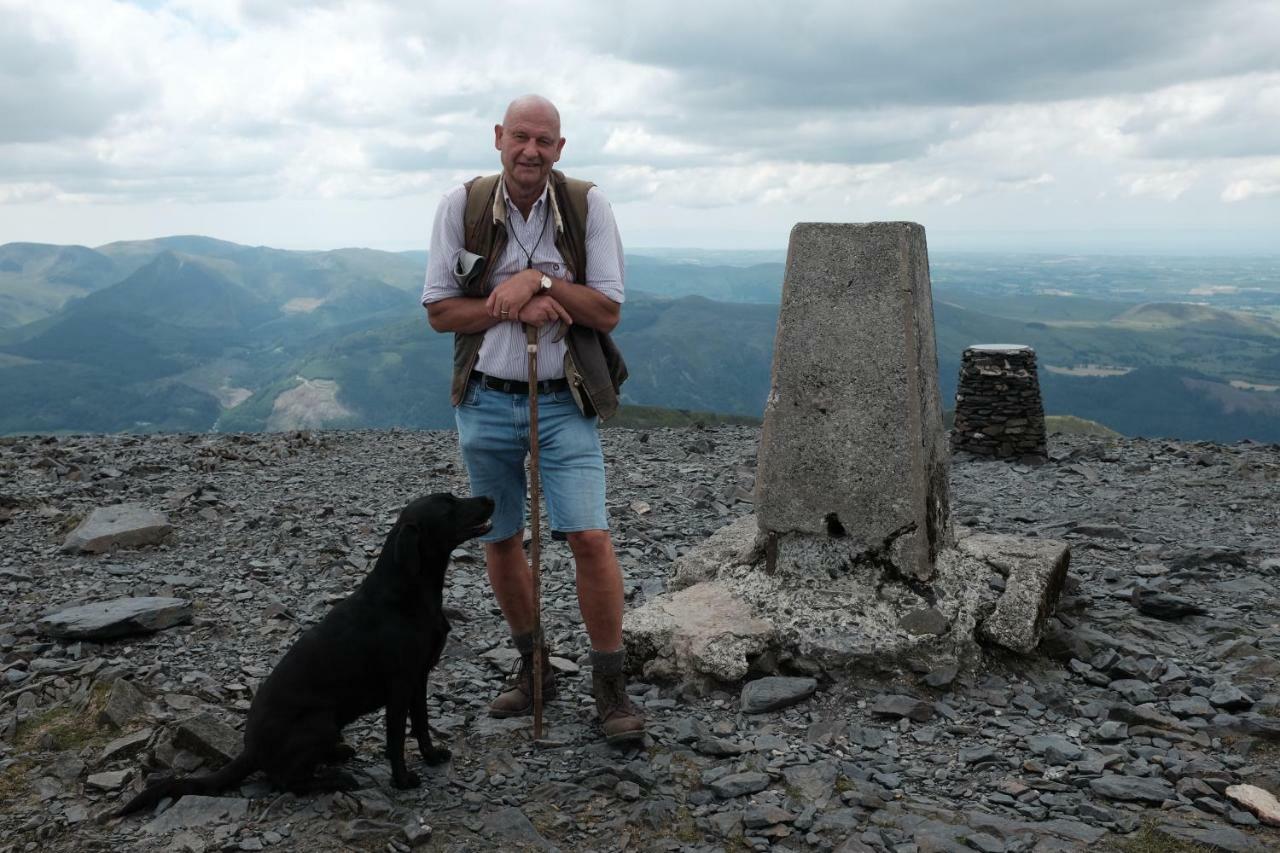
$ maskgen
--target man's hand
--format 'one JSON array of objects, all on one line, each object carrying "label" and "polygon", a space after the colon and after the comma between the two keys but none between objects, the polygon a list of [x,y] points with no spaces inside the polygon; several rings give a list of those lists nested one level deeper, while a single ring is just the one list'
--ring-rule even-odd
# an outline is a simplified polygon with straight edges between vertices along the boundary
[{"label": "man's hand", "polygon": [[522,309],[538,290],[542,273],[536,269],[530,268],[515,274],[493,289],[486,301],[486,309],[489,316],[502,320],[515,320]]},{"label": "man's hand", "polygon": [[547,294],[540,294],[529,300],[519,312],[515,319],[525,324],[537,327],[556,322],[562,322],[567,326],[573,323],[572,318],[566,309],[555,299]]}]

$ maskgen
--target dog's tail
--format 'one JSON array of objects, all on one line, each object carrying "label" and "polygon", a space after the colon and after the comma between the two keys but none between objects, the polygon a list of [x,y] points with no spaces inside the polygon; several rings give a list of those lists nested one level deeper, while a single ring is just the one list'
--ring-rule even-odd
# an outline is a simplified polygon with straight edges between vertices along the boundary
[{"label": "dog's tail", "polygon": [[257,768],[257,763],[247,750],[230,763],[213,773],[202,776],[177,779],[172,778],[159,781],[147,787],[112,816],[119,817],[141,810],[152,808],[165,798],[177,798],[190,794],[210,795],[218,793],[241,782]]}]

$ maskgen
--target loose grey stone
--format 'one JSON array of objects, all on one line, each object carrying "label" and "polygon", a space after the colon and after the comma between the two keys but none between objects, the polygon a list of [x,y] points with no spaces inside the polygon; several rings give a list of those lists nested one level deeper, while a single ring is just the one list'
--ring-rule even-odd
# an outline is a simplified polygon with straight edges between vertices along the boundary
[{"label": "loose grey stone", "polygon": [[796,816],[784,809],[773,805],[766,804],[751,806],[744,810],[742,817],[743,824],[749,829],[757,829],[779,824],[789,824],[795,820]]},{"label": "loose grey stone", "polygon": [[1220,683],[1215,685],[1208,699],[1215,706],[1230,713],[1247,710],[1254,704],[1253,699],[1231,683]]},{"label": "loose grey stone", "polygon": [[932,670],[924,677],[924,683],[928,686],[937,689],[947,688],[953,683],[959,672],[959,667],[955,664],[948,664]]},{"label": "loose grey stone", "polygon": [[132,756],[148,742],[153,733],[153,729],[145,728],[112,740],[105,745],[99,757],[99,762],[103,763],[120,758],[127,758]]},{"label": "loose grey stone", "polygon": [[109,791],[114,790],[120,790],[133,774],[133,770],[116,770],[99,774],[94,774],[84,780],[84,784],[96,789]]},{"label": "loose grey stone", "polygon": [[113,725],[118,728],[124,728],[145,711],[145,697],[130,681],[118,678],[112,684],[107,702],[99,716],[99,723],[103,725]]},{"label": "loose grey stone", "polygon": [[710,782],[707,786],[715,795],[723,799],[727,799],[764,790],[770,785],[771,780],[768,774],[756,772],[745,772],[725,776]]},{"label": "loose grey stone", "polygon": [[1027,738],[1028,748],[1037,755],[1044,755],[1051,764],[1062,764],[1080,759],[1083,754],[1082,748],[1077,744],[1060,735],[1040,735]]},{"label": "loose grey stone", "polygon": [[1211,717],[1216,713],[1209,700],[1201,696],[1191,696],[1189,697],[1170,701],[1169,708],[1172,713],[1180,717]]},{"label": "loose grey stone", "polygon": [[218,765],[228,763],[238,756],[243,749],[243,735],[206,712],[179,722],[174,734],[174,745],[211,760]]},{"label": "loose grey stone", "polygon": [[172,626],[189,622],[192,615],[192,603],[183,599],[159,597],[140,597],[136,598],[122,598],[74,607],[46,616],[37,623],[42,634],[49,637],[78,640],[105,640],[132,635],[152,633]]},{"label": "loose grey stone", "polygon": [[180,829],[188,829],[215,823],[226,823],[244,818],[247,814],[250,800],[233,797],[212,797],[189,795],[181,798],[165,812],[144,826],[144,831],[150,834],[161,834]]},{"label": "loose grey stone", "polygon": [[999,760],[1000,756],[998,750],[992,746],[983,744],[979,746],[967,747],[960,750],[959,757],[962,763],[967,764],[976,764]]},{"label": "loose grey stone", "polygon": [[94,509],[90,514],[66,539],[62,546],[62,551],[100,553],[116,548],[131,548],[160,543],[169,535],[173,529],[165,516],[138,504],[125,503]]},{"label": "loose grey stone", "polygon": [[1108,688],[1118,693],[1131,703],[1135,705],[1155,702],[1156,694],[1149,685],[1142,681],[1134,679],[1119,679],[1108,684]]},{"label": "loose grey stone", "polygon": [[514,845],[524,845],[547,850],[552,846],[539,833],[524,813],[517,807],[508,807],[489,814],[484,820],[484,831],[490,837]]},{"label": "loose grey stone", "polygon": [[899,694],[885,694],[876,698],[869,708],[871,713],[881,716],[897,717],[911,719],[917,722],[924,722],[932,719],[935,714],[934,703]]},{"label": "loose grey stone", "polygon": [[848,737],[851,742],[870,749],[878,749],[886,744],[886,737],[882,729],[854,724],[849,727]]},{"label": "loose grey stone", "polygon": [[935,635],[940,636],[946,633],[949,628],[949,620],[936,608],[931,607],[914,610],[901,617],[898,623],[899,627],[913,635]]},{"label": "loose grey stone", "polygon": [[1166,824],[1157,825],[1157,831],[1161,834],[1177,839],[1203,845],[1211,850],[1233,853],[1262,853],[1267,849],[1254,839],[1239,830],[1229,826],[1217,826],[1206,828]]},{"label": "loose grey stone", "polygon": [[778,709],[793,705],[812,696],[816,689],[817,683],[814,678],[771,676],[750,682],[744,686],[741,695],[741,708],[744,713],[756,714]]},{"label": "loose grey stone", "polygon": [[1089,784],[1093,792],[1108,799],[1159,804],[1176,796],[1171,785],[1160,778],[1108,775],[1090,780]]}]

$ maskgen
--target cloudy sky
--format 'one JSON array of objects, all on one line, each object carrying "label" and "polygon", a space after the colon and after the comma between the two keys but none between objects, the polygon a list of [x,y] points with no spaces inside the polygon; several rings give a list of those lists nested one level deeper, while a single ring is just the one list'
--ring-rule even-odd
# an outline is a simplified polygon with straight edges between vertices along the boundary
[{"label": "cloudy sky", "polygon": [[795,221],[915,220],[925,224],[934,248],[1078,251],[1280,252],[1280,2],[1270,0],[877,0],[873,2],[518,0],[327,2],[323,0],[0,0],[0,239],[85,244],[184,233],[291,248],[424,248],[436,202],[448,186],[498,166],[491,130],[510,98],[534,90],[555,99],[562,111],[566,172],[596,181],[612,201],[628,247],[782,248]]}]

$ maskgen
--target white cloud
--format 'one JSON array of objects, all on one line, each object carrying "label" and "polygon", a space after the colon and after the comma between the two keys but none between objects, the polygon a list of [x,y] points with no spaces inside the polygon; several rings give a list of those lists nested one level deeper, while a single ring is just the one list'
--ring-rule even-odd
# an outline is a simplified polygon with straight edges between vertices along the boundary
[{"label": "white cloud", "polygon": [[[304,232],[295,205],[316,202],[389,219],[371,230],[408,242],[422,237],[421,223],[404,220],[403,206],[430,206],[449,183],[497,167],[490,129],[511,97],[535,89],[555,99],[564,117],[565,169],[600,182],[626,226],[654,235],[678,226],[680,243],[699,229],[714,243],[720,217],[676,214],[718,208],[754,218],[735,227],[752,234],[790,218],[883,216],[890,207],[928,222],[959,227],[1035,224],[1041,228],[1137,222],[1192,226],[1252,218],[1264,229],[1280,221],[1275,158],[1280,157],[1280,4],[1250,0],[1137,0],[1122,7],[1100,0],[1061,4],[970,4],[925,0],[889,4],[817,0],[796,7],[724,1],[631,3],[366,0],[181,0],[137,4],[115,0],[0,0],[0,241],[58,217],[26,215],[73,199],[115,206],[113,225],[128,207],[158,218],[174,204],[205,205],[212,229],[237,200],[260,205],[268,228],[276,204],[282,244]],[[94,238],[48,233],[49,240]]]},{"label": "white cloud", "polygon": [[1195,169],[1183,169],[1135,175],[1122,175],[1119,179],[1120,183],[1125,186],[1131,196],[1147,197],[1169,202],[1176,201],[1193,185],[1199,176]]},{"label": "white cloud", "polygon": [[1244,202],[1252,199],[1260,199],[1280,197],[1280,157],[1245,169],[1225,186],[1221,193],[1221,200],[1228,203]]}]

